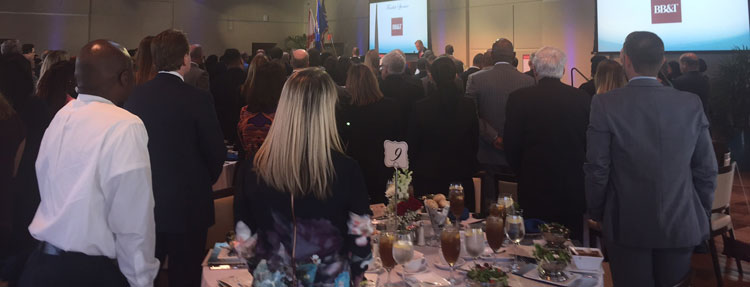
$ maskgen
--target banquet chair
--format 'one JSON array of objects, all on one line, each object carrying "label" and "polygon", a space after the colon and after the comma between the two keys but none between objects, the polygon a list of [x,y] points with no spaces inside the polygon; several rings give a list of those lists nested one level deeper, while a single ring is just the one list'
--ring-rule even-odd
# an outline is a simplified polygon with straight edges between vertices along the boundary
[{"label": "banquet chair", "polygon": [[500,180],[498,182],[498,194],[505,194],[503,193],[511,194],[513,199],[517,201],[518,200],[517,191],[517,186],[518,186],[517,182],[512,182]]},{"label": "banquet chair", "polygon": [[481,201],[482,197],[481,190],[481,177],[473,177],[473,182],[475,193],[475,213],[481,213]]},{"label": "banquet chair", "polygon": [[[720,269],[714,237],[721,235],[725,245],[728,240],[727,234],[734,240],[735,236],[730,213],[730,203],[736,163],[732,163],[730,166],[720,167],[717,179],[717,183],[714,195],[714,200],[712,206],[710,218],[710,236],[708,240],[709,247],[711,254],[718,286],[723,286],[722,273]],[[739,274],[743,274],[741,261],[735,258]]]}]

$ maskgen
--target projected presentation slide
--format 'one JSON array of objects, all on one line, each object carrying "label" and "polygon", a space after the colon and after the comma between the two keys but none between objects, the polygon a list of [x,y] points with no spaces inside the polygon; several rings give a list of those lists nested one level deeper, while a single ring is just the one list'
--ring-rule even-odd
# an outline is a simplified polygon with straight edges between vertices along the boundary
[{"label": "projected presentation slide", "polygon": [[731,50],[737,47],[750,46],[750,21],[748,15],[748,0],[597,0],[598,36],[598,51],[603,52],[619,52],[627,35],[634,31],[648,31],[656,33],[664,40],[666,51],[720,51]]},{"label": "projected presentation slide", "polygon": [[379,53],[387,53],[395,49],[399,49],[406,53],[417,53],[414,42],[420,39],[427,46],[429,42],[428,35],[428,19],[427,0],[402,0],[400,1],[390,1],[370,3],[370,30],[369,49],[378,49]]}]

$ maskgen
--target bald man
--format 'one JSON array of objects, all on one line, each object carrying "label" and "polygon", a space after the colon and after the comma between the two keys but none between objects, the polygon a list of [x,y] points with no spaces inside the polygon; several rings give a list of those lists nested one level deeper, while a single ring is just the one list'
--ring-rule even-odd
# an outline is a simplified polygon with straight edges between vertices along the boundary
[{"label": "bald man", "polygon": [[506,106],[510,93],[522,88],[529,87],[535,84],[535,79],[520,72],[511,64],[516,57],[512,42],[503,38],[498,40],[492,45],[491,56],[493,62],[490,67],[475,73],[468,77],[466,93],[468,97],[475,99],[478,108],[480,135],[479,148],[477,156],[482,169],[486,171],[482,186],[482,197],[483,204],[497,198],[496,178],[511,175],[504,180],[512,179],[513,172],[507,162],[503,148],[503,138],[506,115]]},{"label": "bald man", "polygon": [[309,67],[309,55],[307,51],[303,49],[298,49],[293,51],[292,56],[291,65],[293,69],[294,72]]},{"label": "bald man", "polygon": [[84,46],[77,57],[75,73],[79,91],[78,98],[65,106],[57,113],[44,134],[36,164],[41,202],[28,230],[41,243],[31,256],[22,277],[20,286],[152,286],[160,263],[155,257],[155,226],[150,163],[147,145],[148,137],[144,124],[138,117],[119,107],[125,102],[134,85],[133,65],[127,52],[118,44],[104,40],[96,40]]}]

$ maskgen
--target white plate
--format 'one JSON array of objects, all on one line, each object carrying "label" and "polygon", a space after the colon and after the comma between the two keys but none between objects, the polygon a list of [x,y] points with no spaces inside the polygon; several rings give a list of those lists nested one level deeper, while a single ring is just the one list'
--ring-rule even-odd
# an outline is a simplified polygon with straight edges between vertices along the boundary
[{"label": "white plate", "polygon": [[[443,257],[439,255],[434,259],[433,260],[433,265],[437,268],[441,270],[451,270],[451,268],[449,264],[442,258]],[[461,266],[466,262],[463,258],[459,258],[454,266],[457,268]]]},{"label": "white plate", "polygon": [[590,274],[604,274],[604,272],[602,266],[600,265],[598,270],[579,269],[576,265],[574,261],[570,261],[572,262],[568,264],[567,271],[572,272]]},{"label": "white plate", "polygon": [[451,286],[450,282],[444,278],[432,272],[424,272],[426,273],[421,273],[410,275],[405,277],[405,281],[407,282],[409,286],[413,287],[430,286]]},{"label": "white plate", "polygon": [[564,282],[549,281],[540,277],[537,268],[533,268],[522,275],[522,276],[526,278],[558,286],[566,287],[571,286],[581,286],[581,284],[573,284],[578,282],[575,282],[582,277],[580,274],[565,272],[569,279]]},{"label": "white plate", "polygon": [[397,272],[397,274],[403,274],[407,275],[421,273],[425,272],[428,270],[428,266],[427,264],[423,264],[416,272],[410,272],[404,269],[405,268],[401,265],[397,265],[394,269],[395,272]]}]

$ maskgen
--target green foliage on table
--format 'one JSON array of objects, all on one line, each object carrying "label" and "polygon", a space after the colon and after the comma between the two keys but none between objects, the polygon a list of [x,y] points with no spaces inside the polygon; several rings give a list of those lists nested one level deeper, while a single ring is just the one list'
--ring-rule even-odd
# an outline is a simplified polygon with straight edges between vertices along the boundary
[{"label": "green foliage on table", "polygon": [[467,274],[467,277],[472,280],[477,282],[484,283],[490,283],[495,284],[500,283],[500,286],[508,286],[508,275],[504,272],[497,268],[486,263],[483,265],[476,264]]},{"label": "green foliage on table", "polygon": [[552,262],[563,262],[570,263],[572,257],[567,249],[560,249],[546,248],[538,244],[534,244],[535,249],[533,252],[534,257],[539,261]]}]

